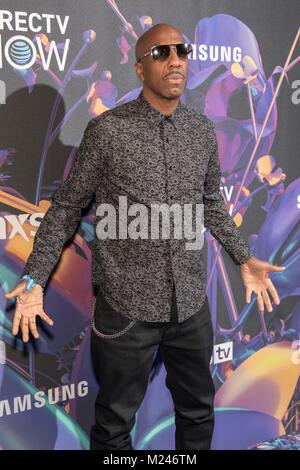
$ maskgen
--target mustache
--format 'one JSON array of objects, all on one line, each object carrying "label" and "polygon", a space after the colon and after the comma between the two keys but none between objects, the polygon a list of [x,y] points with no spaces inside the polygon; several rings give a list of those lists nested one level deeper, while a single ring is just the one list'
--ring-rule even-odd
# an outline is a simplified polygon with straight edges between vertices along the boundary
[{"label": "mustache", "polygon": [[183,77],[184,79],[185,77],[185,76],[182,72],[176,71],[172,71],[174,72],[171,72],[167,74],[166,74],[164,78],[166,78],[173,75],[179,75]]}]

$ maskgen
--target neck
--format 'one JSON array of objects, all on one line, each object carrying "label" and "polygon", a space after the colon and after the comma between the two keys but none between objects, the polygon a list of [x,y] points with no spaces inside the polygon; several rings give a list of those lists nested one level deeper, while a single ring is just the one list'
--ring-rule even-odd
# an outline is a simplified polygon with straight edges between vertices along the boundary
[{"label": "neck", "polygon": [[177,107],[179,102],[179,97],[170,98],[165,98],[154,93],[149,89],[144,87],[143,90],[143,95],[145,99],[149,102],[152,107],[156,109],[160,112],[166,115],[169,115],[173,113]]}]

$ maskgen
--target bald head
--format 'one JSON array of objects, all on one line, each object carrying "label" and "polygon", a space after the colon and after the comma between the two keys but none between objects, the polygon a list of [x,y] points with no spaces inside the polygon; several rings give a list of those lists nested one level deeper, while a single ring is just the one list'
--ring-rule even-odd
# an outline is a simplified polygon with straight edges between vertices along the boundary
[{"label": "bald head", "polygon": [[136,60],[144,54],[149,51],[152,46],[159,43],[159,40],[164,33],[170,33],[175,36],[173,37],[178,38],[179,42],[184,42],[184,39],[180,31],[173,26],[165,23],[160,23],[153,26],[142,34],[139,38],[136,44],[135,51]]},{"label": "bald head", "polygon": [[[170,101],[174,105],[183,92],[186,84],[188,73],[188,59],[187,55],[178,54],[177,48],[170,48],[169,53],[160,60],[155,60],[149,53],[152,47],[157,45],[172,45],[185,43],[185,39],[182,33],[178,29],[171,25],[163,23],[160,23],[155,25],[141,35],[136,44],[135,52],[136,56],[135,70],[139,78],[143,83],[143,94],[148,100],[159,101],[163,101],[161,104],[163,109],[167,102],[166,110],[170,112]],[[148,54],[139,62],[137,60],[146,54]],[[174,72],[173,77],[170,74]]]}]

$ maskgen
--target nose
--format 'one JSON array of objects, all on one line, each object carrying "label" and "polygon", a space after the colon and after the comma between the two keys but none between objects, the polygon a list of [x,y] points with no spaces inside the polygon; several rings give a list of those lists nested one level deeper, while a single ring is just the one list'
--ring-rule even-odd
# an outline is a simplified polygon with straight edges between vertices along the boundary
[{"label": "nose", "polygon": [[175,46],[171,47],[169,58],[169,64],[167,65],[180,65],[180,59],[178,58],[177,51]]}]

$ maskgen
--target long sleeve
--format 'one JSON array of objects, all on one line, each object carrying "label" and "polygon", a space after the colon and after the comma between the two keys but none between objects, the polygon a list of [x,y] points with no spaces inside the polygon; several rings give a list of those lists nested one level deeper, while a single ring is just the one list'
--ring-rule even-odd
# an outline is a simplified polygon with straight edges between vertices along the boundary
[{"label": "long sleeve", "polygon": [[28,274],[40,284],[44,287],[52,271],[59,259],[64,245],[73,235],[81,217],[81,209],[87,207],[94,193],[102,175],[103,163],[101,155],[99,128],[96,121],[97,118],[93,118],[88,122],[80,144],[76,152],[71,169],[67,178],[51,196],[51,205],[44,216],[38,229],[35,235],[32,251],[23,270],[22,275]]},{"label": "long sleeve", "polygon": [[218,153],[218,147],[216,135],[214,128],[213,122],[209,119],[209,127],[207,139],[210,158],[205,179],[203,200],[204,204],[204,225],[219,242],[230,256],[235,264],[239,265],[245,262],[253,255],[248,245],[241,234],[233,219],[228,212],[225,202],[220,192],[220,182],[221,174]]}]

